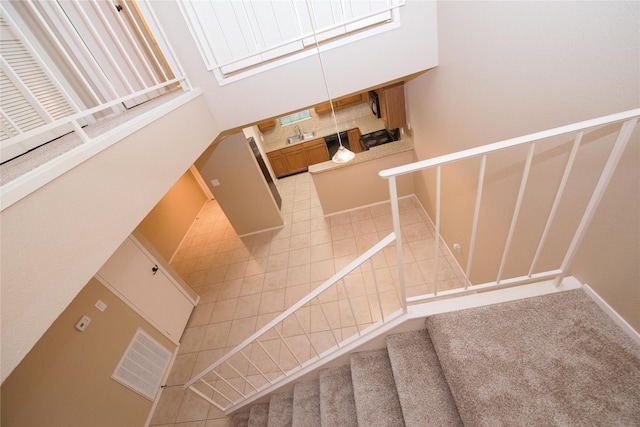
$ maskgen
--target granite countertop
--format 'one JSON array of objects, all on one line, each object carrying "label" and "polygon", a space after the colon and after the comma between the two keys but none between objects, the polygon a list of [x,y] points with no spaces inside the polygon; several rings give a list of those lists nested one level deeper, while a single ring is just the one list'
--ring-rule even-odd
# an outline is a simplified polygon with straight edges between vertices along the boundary
[{"label": "granite countertop", "polygon": [[411,150],[413,149],[413,138],[408,137],[396,141],[374,147],[368,150],[356,154],[352,161],[345,163],[336,163],[332,161],[328,161],[312,165],[309,166],[309,173],[313,175],[350,166],[356,164],[399,153]]}]

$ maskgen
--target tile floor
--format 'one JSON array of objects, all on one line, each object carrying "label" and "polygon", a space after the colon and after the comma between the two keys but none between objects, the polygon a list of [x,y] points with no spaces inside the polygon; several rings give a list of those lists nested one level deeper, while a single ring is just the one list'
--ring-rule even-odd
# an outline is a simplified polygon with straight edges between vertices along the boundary
[{"label": "tile floor", "polygon": [[[285,227],[239,238],[215,200],[207,203],[186,238],[173,261],[173,266],[189,285],[200,295],[199,305],[195,308],[183,335],[177,357],[159,403],[149,424],[153,426],[207,427],[230,426],[230,418],[192,392],[183,390],[183,384],[270,321],[392,231],[390,205],[385,203],[327,217],[323,215],[311,176],[305,173],[278,180],[278,187],[283,200],[282,211],[285,221]],[[431,292],[435,277],[433,228],[420,204],[412,197],[400,200],[406,290],[409,296]],[[343,291],[333,288],[320,295],[330,323],[343,338],[356,332],[355,321],[364,328],[381,317],[370,270],[372,265],[368,263],[347,275],[344,282],[351,298],[364,304],[355,304],[355,312],[350,311]],[[385,314],[399,308],[395,246],[390,246],[374,257],[373,264]],[[332,345],[325,320],[319,320],[312,304],[301,322],[309,326],[319,351]],[[459,287],[462,282],[461,274],[447,256],[441,255],[438,264],[439,289]],[[280,330],[284,336],[296,337],[299,332],[283,323]],[[279,362],[283,364],[292,363],[291,355],[281,350]],[[309,345],[296,350],[310,355]]]}]

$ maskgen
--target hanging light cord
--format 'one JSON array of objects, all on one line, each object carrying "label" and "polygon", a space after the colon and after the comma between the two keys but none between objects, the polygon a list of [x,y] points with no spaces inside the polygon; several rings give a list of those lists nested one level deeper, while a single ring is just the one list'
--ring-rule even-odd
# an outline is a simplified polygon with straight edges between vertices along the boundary
[{"label": "hanging light cord", "polygon": [[343,147],[338,126],[334,108],[332,98],[330,93],[323,61],[320,52],[320,47],[316,31],[316,26],[314,22],[314,17],[312,13],[312,6],[310,2],[311,1],[307,1],[307,8],[313,32],[314,39],[316,46],[323,80],[331,108],[331,112],[335,127],[338,140],[340,147]]}]

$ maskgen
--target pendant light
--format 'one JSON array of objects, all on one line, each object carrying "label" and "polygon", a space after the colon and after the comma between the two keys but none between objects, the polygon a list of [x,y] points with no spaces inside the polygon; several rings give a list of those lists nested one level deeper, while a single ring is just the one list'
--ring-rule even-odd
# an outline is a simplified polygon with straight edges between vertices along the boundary
[{"label": "pendant light", "polygon": [[331,160],[336,163],[345,163],[351,160],[355,157],[355,153],[354,153],[348,149],[343,146],[340,140],[340,136],[339,138],[338,136],[340,145],[338,150],[334,155]]},{"label": "pendant light", "polygon": [[341,139],[332,99],[329,89],[324,66],[320,52],[320,47],[316,31],[316,26],[314,23],[314,18],[315,16],[312,12],[312,7],[309,1],[307,2],[307,6],[316,46],[322,74],[323,80],[331,109],[331,113],[336,131],[337,137],[338,137],[339,147],[337,151],[332,158],[332,161],[336,163],[347,163],[355,157],[355,153],[343,146]]}]

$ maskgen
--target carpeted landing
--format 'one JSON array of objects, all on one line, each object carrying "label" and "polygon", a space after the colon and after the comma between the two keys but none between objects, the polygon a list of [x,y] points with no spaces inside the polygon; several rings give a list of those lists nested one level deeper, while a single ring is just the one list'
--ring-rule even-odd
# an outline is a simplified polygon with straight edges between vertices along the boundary
[{"label": "carpeted landing", "polygon": [[349,365],[321,370],[317,380],[296,384],[292,393],[274,394],[268,404],[253,405],[248,412],[238,413],[232,417],[233,426],[277,427],[282,426],[461,426],[566,425],[640,426],[640,347],[627,335],[580,289],[500,304],[431,316],[426,320],[426,329],[387,336],[386,348],[351,354]]}]

